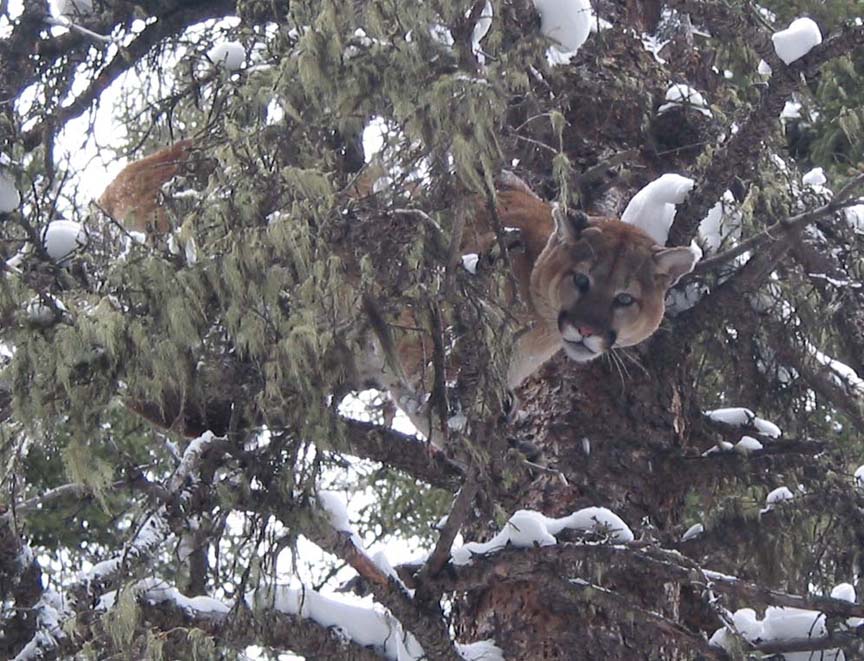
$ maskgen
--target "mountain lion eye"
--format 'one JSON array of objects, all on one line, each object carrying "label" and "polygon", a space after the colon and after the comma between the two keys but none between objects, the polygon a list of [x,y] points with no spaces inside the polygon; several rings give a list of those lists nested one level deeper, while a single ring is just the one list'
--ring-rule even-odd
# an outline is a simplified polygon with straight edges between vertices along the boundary
[{"label": "mountain lion eye", "polygon": [[634,299],[632,295],[625,293],[619,293],[615,298],[615,304],[619,306],[628,306],[634,304]]},{"label": "mountain lion eye", "polygon": [[589,289],[590,285],[590,280],[586,274],[580,273],[574,273],[572,277],[573,278],[573,282],[577,289],[584,293]]}]

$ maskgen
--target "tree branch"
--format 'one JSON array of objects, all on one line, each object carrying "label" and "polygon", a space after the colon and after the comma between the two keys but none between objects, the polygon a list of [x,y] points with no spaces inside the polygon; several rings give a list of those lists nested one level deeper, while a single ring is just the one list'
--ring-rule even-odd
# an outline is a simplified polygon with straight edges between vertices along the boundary
[{"label": "tree branch", "polygon": [[463,476],[463,469],[447,457],[444,452],[416,438],[376,424],[341,417],[338,422],[338,427],[347,442],[346,452],[359,457],[379,462],[395,469],[403,471],[433,486],[453,491],[458,490]]},{"label": "tree branch", "polygon": [[191,4],[187,3],[167,12],[146,28],[125,48],[120,48],[114,58],[103,68],[86,89],[69,104],[59,108],[49,118],[45,119],[22,135],[22,142],[27,150],[32,150],[42,142],[47,131],[57,131],[60,126],[84,113],[90,106],[118,77],[130,69],[155,46],[177,34],[189,25],[211,18],[217,18],[233,12],[235,3],[230,0],[209,0]]},{"label": "tree branch", "polygon": [[354,568],[367,583],[377,601],[388,608],[407,631],[413,634],[422,647],[426,657],[434,661],[463,661],[452,640],[438,604],[421,606],[420,602],[413,599],[398,579],[385,573],[366,555],[365,551],[355,545],[349,533],[337,531],[316,512],[313,516],[313,524],[302,533],[324,550],[340,558]]},{"label": "tree branch", "polygon": [[739,121],[740,128],[714,155],[710,163],[699,176],[696,185],[683,205],[679,206],[669,234],[668,245],[684,245],[690,241],[702,219],[737,177],[748,177],[759,161],[758,156],[764,141],[774,129],[783,106],[797,87],[801,79],[815,73],[825,62],[849,52],[864,40],[864,26],[849,28],[814,47],[808,54],[789,65],[785,65],[768,50],[764,40],[769,37],[758,31],[742,18],[733,19],[729,9],[718,2],[683,2],[675,4],[705,19],[710,28],[718,24],[719,30],[744,27],[743,33],[751,45],[757,45],[772,66],[773,74],[757,105],[743,121]]}]

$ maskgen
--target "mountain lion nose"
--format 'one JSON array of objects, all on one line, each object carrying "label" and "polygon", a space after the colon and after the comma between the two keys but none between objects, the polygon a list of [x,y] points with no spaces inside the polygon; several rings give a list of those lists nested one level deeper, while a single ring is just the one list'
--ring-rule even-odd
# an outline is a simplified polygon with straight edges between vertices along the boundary
[{"label": "mountain lion nose", "polygon": [[580,334],[584,337],[590,337],[597,334],[595,330],[589,326],[580,326],[576,328]]}]

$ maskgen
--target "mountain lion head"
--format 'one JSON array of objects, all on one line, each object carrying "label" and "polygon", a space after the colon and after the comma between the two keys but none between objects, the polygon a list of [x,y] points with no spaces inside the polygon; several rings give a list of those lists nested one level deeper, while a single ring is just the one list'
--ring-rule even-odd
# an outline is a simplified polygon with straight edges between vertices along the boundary
[{"label": "mountain lion head", "polygon": [[657,329],[664,314],[665,292],[694,267],[695,255],[686,247],[664,248],[635,226],[616,220],[590,219],[581,212],[563,213],[556,209],[553,213],[555,228],[537,259],[530,277],[530,293],[535,312],[546,324],[556,327],[566,354],[575,361],[587,362],[613,348],[632,346],[646,339]]}]

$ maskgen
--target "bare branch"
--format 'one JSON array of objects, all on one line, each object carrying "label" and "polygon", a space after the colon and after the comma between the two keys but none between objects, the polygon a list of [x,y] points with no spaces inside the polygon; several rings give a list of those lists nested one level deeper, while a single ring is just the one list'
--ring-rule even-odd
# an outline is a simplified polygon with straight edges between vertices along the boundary
[{"label": "bare branch", "polygon": [[380,462],[395,469],[403,471],[433,486],[450,490],[455,492],[459,487],[463,474],[463,469],[447,457],[444,452],[412,436],[406,435],[389,428],[366,422],[343,418],[338,422],[347,444],[346,451],[359,457]]},{"label": "bare branch", "polygon": [[422,583],[430,576],[434,577],[449,561],[453,541],[461,528],[474,503],[475,498],[478,492],[480,483],[475,472],[471,471],[466,478],[465,482],[456,497],[446,521],[441,531],[435,547],[417,578],[418,583]]}]

